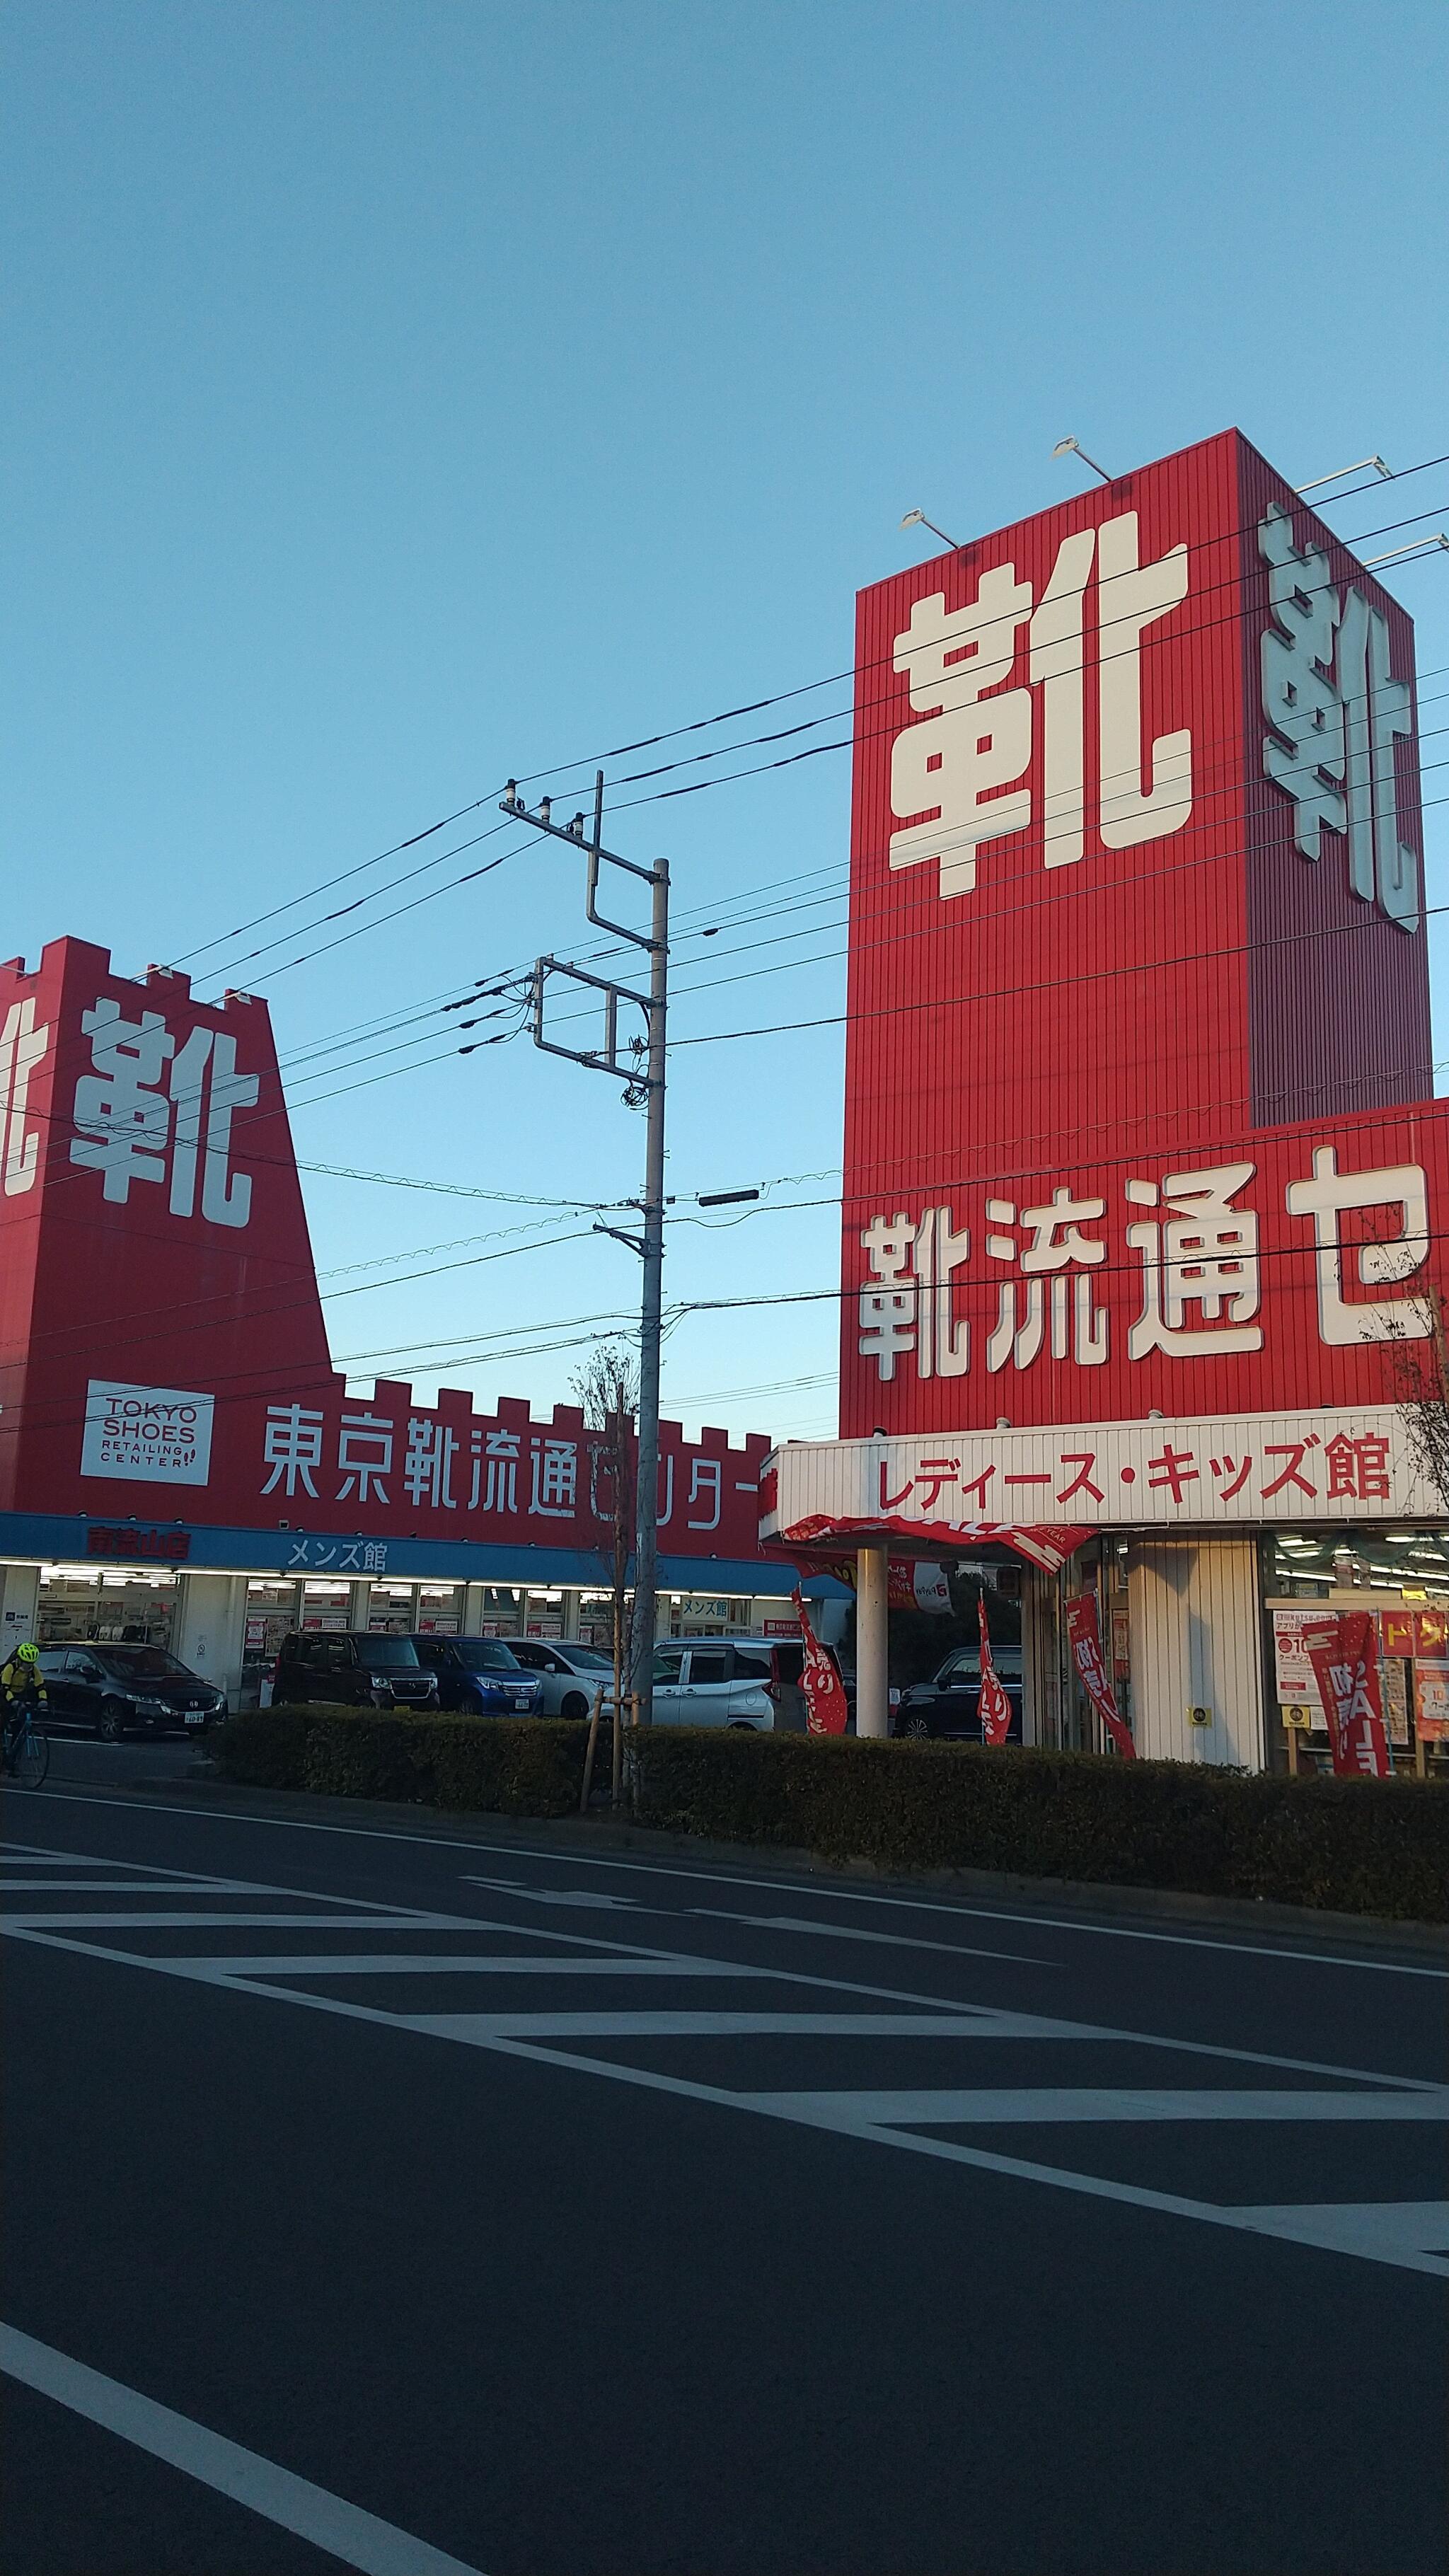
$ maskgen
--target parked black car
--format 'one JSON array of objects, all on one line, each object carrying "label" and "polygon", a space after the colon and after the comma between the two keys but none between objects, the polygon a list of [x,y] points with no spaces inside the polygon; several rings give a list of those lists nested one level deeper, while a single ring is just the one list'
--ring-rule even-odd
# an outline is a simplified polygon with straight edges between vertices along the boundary
[{"label": "parked black car", "polygon": [[201,1678],[164,1649],[148,1644],[75,1643],[41,1648],[39,1661],[47,1692],[47,1721],[61,1725],[86,1726],[108,1741],[120,1741],[128,1731],[197,1732],[227,1712],[227,1694]]},{"label": "parked black car", "polygon": [[[891,1730],[898,1737],[941,1737],[980,1742],[980,1659],[976,1647],[955,1649],[930,1678],[902,1689]],[[1020,1648],[993,1646],[993,1661],[1011,1707],[1008,1742],[1022,1742],[1023,1689]]]},{"label": "parked black car", "polygon": [[284,1638],[273,1674],[272,1701],[277,1705],[311,1701],[370,1707],[438,1708],[439,1696],[436,1677],[421,1665],[411,1636],[348,1630],[291,1632]]},{"label": "parked black car", "polygon": [[413,1632],[411,1639],[421,1665],[435,1677],[441,1707],[478,1714],[537,1716],[543,1689],[537,1676],[525,1671],[509,1644],[502,1639]]}]

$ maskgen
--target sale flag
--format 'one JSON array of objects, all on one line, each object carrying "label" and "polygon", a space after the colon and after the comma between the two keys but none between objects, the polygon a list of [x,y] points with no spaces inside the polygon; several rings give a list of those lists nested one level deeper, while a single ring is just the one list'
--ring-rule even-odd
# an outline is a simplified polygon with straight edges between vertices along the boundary
[{"label": "sale flag", "polygon": [[1386,1778],[1392,1771],[1384,1723],[1375,1617],[1367,1611],[1328,1615],[1308,1633],[1309,1657],[1327,1717],[1334,1773],[1340,1776]]},{"label": "sale flag", "polygon": [[1121,1716],[1104,1664],[1095,1595],[1084,1593],[1067,1599],[1066,1610],[1068,1633],[1077,1670],[1085,1690],[1120,1756],[1134,1759],[1136,1750],[1131,1731]]},{"label": "sale flag", "polygon": [[981,1683],[979,1709],[983,1744],[997,1747],[1007,1742],[1010,1720],[1010,1704],[1007,1692],[995,1670],[991,1655],[984,1594],[978,1594]]},{"label": "sale flag", "polygon": [[802,1680],[807,1712],[807,1731],[814,1735],[839,1735],[845,1732],[848,1712],[843,1681],[832,1653],[815,1637],[801,1589],[797,1586],[792,1596],[799,1620],[804,1650]]}]

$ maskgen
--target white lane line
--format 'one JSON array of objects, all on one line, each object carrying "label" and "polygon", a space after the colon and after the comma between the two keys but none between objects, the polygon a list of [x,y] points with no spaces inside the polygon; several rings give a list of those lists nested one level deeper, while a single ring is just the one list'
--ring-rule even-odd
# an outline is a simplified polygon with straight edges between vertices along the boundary
[{"label": "white lane line", "polygon": [[1439,2256],[1441,2269],[1449,2271],[1449,2201],[1241,2206],[1239,2213],[1245,2222],[1295,2240],[1334,2251],[1359,2253],[1390,2261],[1405,2253]]},{"label": "white lane line", "polygon": [[482,1887],[519,1899],[555,1906],[596,1910],[620,1910],[635,1913],[653,1913],[666,1910],[647,1907],[634,1897],[593,1891],[558,1891],[534,1888],[522,1882],[475,1874],[464,1873],[459,1877],[462,1884]]},{"label": "white lane line", "polygon": [[[1302,1963],[1352,1968],[1449,1981],[1449,1970],[1349,1955],[1286,1949],[1270,1944],[1159,1932],[1074,1918],[1056,1918],[1037,1913],[905,1897],[770,1878],[753,1878],[732,1872],[717,1872],[656,1862],[625,1861],[597,1855],[557,1854],[531,1847],[496,1847],[479,1844],[472,1848],[508,1851],[559,1867],[585,1866],[789,1893],[829,1902],[871,1905],[1001,1923],[1014,1922],[1026,1928],[1045,1928]],[[319,1825],[311,1830],[346,1832],[369,1830]],[[377,1839],[390,1838],[376,1828]],[[406,1837],[426,1842],[435,1838]],[[267,1819],[248,1818],[263,1825]]]},{"label": "white lane line", "polygon": [[337,1915],[252,1911],[205,1912],[179,1909],[174,1911],[76,1912],[44,1911],[0,1912],[0,1932],[25,1933],[33,1929],[175,1928],[277,1925],[286,1928],[304,1926],[319,1930],[467,1930],[466,1918],[427,1915],[409,1916],[401,1925],[366,1913]]},{"label": "white lane line", "polygon": [[[793,1894],[822,1901],[884,1906],[1078,1933],[1268,1958],[1280,1962],[1321,1965],[1449,1981],[1449,1970],[1406,1963],[1201,1936],[1178,1935],[1076,1918],[1057,1918],[993,1906],[975,1906],[865,1892],[776,1877],[764,1878],[649,1861],[640,1862],[514,1845],[500,1846],[459,1836],[426,1835],[401,1829],[369,1828],[296,1818],[265,1817],[233,1809],[199,1808],[147,1798],[144,1812],[179,1814],[207,1821],[409,1844],[457,1852],[478,1851],[496,1858],[530,1858],[556,1868],[593,1867]],[[135,1815],[136,1799],[42,1789],[15,1793],[28,1799],[121,1808]]]},{"label": "white lane line", "polygon": [[14,1878],[0,1873],[0,1900],[15,1893],[44,1891],[48,1893],[79,1892],[99,1894],[176,1895],[181,1892],[196,1898],[204,1894],[228,1895],[235,1891],[198,1878],[181,1891],[170,1878],[152,1881],[126,1878],[72,1877],[68,1878],[36,1877]]},{"label": "white lane line", "polygon": [[741,1915],[728,1909],[690,1908],[685,1910],[690,1918],[730,1922],[793,1935],[804,1934],[935,1953],[953,1957],[998,1959],[1054,1971],[1064,1965],[1063,1961],[955,1943],[786,1916],[764,1917]]},{"label": "white lane line", "polygon": [[464,2043],[488,2046],[499,2038],[544,2041],[553,2038],[613,2039],[623,2037],[662,2038],[754,2035],[867,2038],[913,2036],[947,2039],[980,2037],[978,2024],[919,2014],[801,2013],[757,2011],[666,2010],[656,2011],[447,2013],[388,2015],[403,2028]]},{"label": "white lane line", "polygon": [[762,1917],[719,1908],[649,1907],[636,1898],[592,1891],[536,1889],[517,1882],[464,1873],[459,1883],[483,1887],[532,1903],[569,1909],[618,1910],[637,1916],[651,1915],[664,1920],[717,1921],[737,1926],[927,1951],[955,1958],[990,1958],[1051,1970],[1063,1965],[1060,1961],[980,1947],[786,1916]]},{"label": "white lane line", "polygon": [[1204,2121],[1449,2120],[1449,2087],[1437,2097],[1394,2093],[1163,2088],[1146,2089],[1045,2087],[1019,2088],[763,2093],[742,2097],[761,2110],[788,2108],[793,2116],[834,2126],[868,2128],[881,2124],[1021,2124]]},{"label": "white lane line", "polygon": [[481,2571],[13,2327],[0,2324],[0,2371],[326,2552],[364,2576],[481,2576]]},{"label": "white lane line", "polygon": [[772,1972],[713,1961],[685,1963],[647,1958],[546,1957],[487,1954],[346,1953],[333,1956],[316,1953],[292,1957],[235,1958],[220,1956],[204,1961],[207,1971],[216,1977],[314,1975],[319,1977],[465,1974],[479,1976],[578,1978],[646,1978],[751,1980],[769,1976]]}]

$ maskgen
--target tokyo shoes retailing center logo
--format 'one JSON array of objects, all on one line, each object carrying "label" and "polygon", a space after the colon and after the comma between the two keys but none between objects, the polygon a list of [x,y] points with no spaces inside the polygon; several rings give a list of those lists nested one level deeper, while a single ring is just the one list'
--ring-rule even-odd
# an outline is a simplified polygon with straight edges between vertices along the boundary
[{"label": "tokyo shoes retailing center logo", "polygon": [[209,1480],[214,1398],[209,1394],[104,1381],[89,1381],[81,1463],[82,1476],[203,1487]]}]

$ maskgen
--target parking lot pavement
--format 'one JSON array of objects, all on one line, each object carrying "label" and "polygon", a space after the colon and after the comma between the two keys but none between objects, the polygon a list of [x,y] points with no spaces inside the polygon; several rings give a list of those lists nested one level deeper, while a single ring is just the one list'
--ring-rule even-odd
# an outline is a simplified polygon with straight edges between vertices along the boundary
[{"label": "parking lot pavement", "polygon": [[[317,1822],[52,1787],[5,1800],[0,1927],[9,1934],[11,2225],[9,2324],[58,2361],[19,2372],[49,2428],[34,2456],[76,2445],[66,2504],[98,2576],[151,2564],[108,2533],[96,2445],[145,2451],[160,2515],[179,2475],[244,2514],[258,2568],[308,2563],[267,2551],[316,2544],[350,2565],[451,2563],[497,2576],[974,2570],[1078,2576],[1443,2570],[1444,2277],[1449,2276],[1443,1963],[1338,1937],[1228,1935],[649,1856],[589,1856],[431,1829]],[[63,2568],[21,2444],[10,2477],[21,2498],[19,2570]],[[66,2393],[74,2367],[143,2402],[140,2431]],[[1344,2442],[1343,2420],[1393,2390],[1393,2444]],[[339,2549],[337,2512],[369,2515],[396,2540]],[[322,2522],[268,2515],[291,2481],[322,2497]],[[146,2403],[193,2429],[158,2452]],[[231,2450],[262,2468],[217,2485]]]}]

